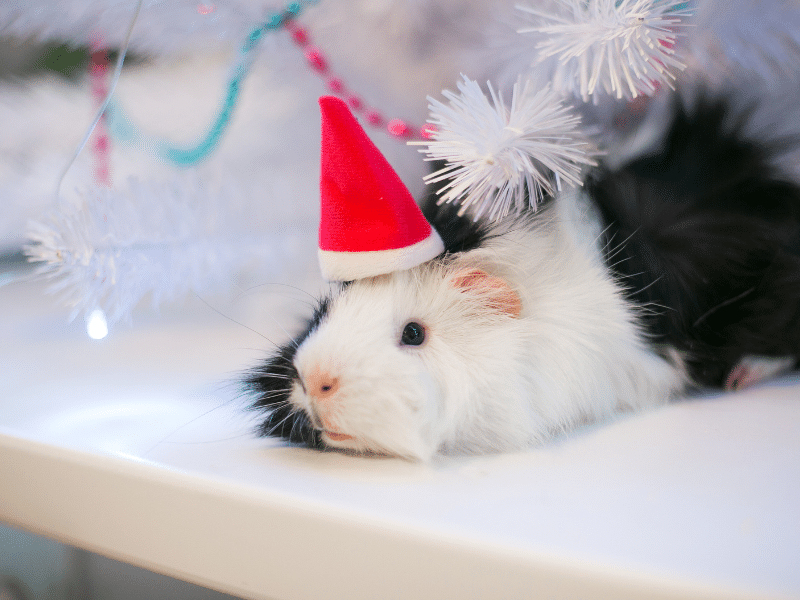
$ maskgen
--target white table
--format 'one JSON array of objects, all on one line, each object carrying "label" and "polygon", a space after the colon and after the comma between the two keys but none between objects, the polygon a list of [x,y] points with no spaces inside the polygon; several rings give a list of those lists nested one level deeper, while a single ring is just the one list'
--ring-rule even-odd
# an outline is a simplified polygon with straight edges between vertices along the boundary
[{"label": "white table", "polygon": [[[69,324],[38,282],[0,285],[0,521],[188,581],[252,599],[557,599],[800,598],[800,378],[795,376],[749,391],[683,402],[582,430],[540,449],[514,455],[442,459],[430,465],[305,450],[249,436],[250,420],[229,381],[259,358],[269,344],[253,332],[220,316],[198,299],[163,315],[136,314],[134,327],[119,327],[101,342],[88,339],[81,320]],[[221,309],[276,340],[284,335],[266,311],[289,329],[303,307],[284,297],[264,292]]]}]

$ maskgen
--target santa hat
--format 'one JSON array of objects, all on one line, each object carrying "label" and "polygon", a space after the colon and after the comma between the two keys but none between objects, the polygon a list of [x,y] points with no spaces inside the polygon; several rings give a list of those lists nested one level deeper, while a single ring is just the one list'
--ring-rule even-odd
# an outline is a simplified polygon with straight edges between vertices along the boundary
[{"label": "santa hat", "polygon": [[445,250],[438,234],[426,220],[407,188],[358,123],[345,103],[336,97],[325,96],[319,99],[322,116],[321,176],[320,180],[321,214],[319,233],[319,257],[322,274],[328,280],[353,280],[411,268],[437,256]]}]

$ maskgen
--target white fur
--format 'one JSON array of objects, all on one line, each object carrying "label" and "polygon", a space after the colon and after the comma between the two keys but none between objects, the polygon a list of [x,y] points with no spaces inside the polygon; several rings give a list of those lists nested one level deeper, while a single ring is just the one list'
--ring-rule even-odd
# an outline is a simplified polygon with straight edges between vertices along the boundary
[{"label": "white fur", "polygon": [[[354,439],[326,442],[333,446],[398,455],[425,460],[437,452],[481,452],[517,450],[540,442],[579,423],[599,419],[621,410],[638,409],[663,403],[684,385],[680,365],[672,365],[648,348],[636,323],[636,309],[628,304],[603,265],[596,246],[597,226],[578,194],[560,198],[558,208],[541,211],[530,221],[508,225],[482,248],[444,260],[434,260],[413,269],[354,282],[333,298],[327,317],[299,348],[294,361],[302,378],[318,368],[338,379],[339,389],[333,397],[318,401],[296,385],[291,402]],[[455,275],[477,268],[503,279],[521,297],[522,311],[518,318],[488,306],[479,290],[463,290],[452,284]],[[428,330],[422,346],[401,346],[401,332],[408,321],[421,322]]]}]

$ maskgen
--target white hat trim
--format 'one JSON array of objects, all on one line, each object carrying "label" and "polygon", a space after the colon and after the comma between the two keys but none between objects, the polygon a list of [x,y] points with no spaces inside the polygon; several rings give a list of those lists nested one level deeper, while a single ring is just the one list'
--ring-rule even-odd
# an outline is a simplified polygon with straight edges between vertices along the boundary
[{"label": "white hat trim", "polygon": [[444,252],[444,244],[435,229],[431,227],[431,234],[426,238],[412,245],[403,248],[374,251],[356,251],[350,252],[318,250],[320,265],[323,277],[330,281],[346,281],[365,278],[402,270],[407,270],[434,258]]}]

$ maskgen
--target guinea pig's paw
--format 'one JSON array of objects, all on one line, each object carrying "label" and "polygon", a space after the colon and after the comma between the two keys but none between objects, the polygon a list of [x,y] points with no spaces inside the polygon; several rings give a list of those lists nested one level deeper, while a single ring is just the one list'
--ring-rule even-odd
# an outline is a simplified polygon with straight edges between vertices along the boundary
[{"label": "guinea pig's paw", "polygon": [[792,357],[744,356],[729,374],[725,384],[725,389],[731,391],[746,388],[789,371],[796,365],[796,359]]},{"label": "guinea pig's paw", "polygon": [[472,268],[458,271],[451,277],[450,283],[454,288],[477,297],[483,306],[491,311],[513,317],[519,317],[522,310],[522,303],[518,294],[503,278],[492,275],[480,269]]}]

